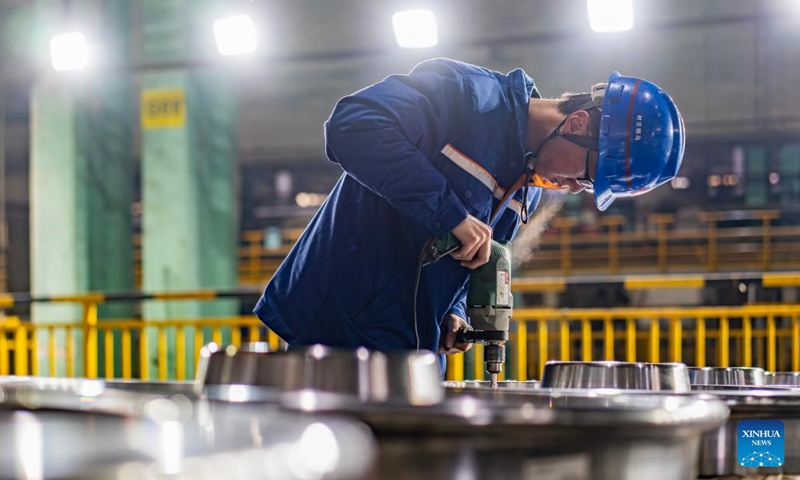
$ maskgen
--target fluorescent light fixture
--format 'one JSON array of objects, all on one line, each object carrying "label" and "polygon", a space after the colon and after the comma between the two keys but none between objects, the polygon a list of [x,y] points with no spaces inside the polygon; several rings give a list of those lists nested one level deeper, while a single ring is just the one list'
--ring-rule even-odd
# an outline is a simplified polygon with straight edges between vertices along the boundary
[{"label": "fluorescent light fixture", "polygon": [[438,34],[435,16],[431,11],[423,9],[416,10],[408,10],[395,13],[392,17],[392,22],[397,43],[400,47],[407,48],[422,48],[435,46],[438,42]]},{"label": "fluorescent light fixture", "polygon": [[593,31],[598,32],[616,32],[630,30],[633,25],[633,4],[632,0],[587,0],[587,6],[590,24]]},{"label": "fluorescent light fixture", "polygon": [[253,53],[256,49],[257,45],[255,27],[252,18],[246,15],[237,15],[216,20],[213,26],[216,44],[220,54],[224,56],[243,55]]},{"label": "fluorescent light fixture", "polygon": [[295,201],[298,206],[302,208],[317,207],[321,206],[327,198],[327,194],[312,193],[300,192],[295,197]]},{"label": "fluorescent light fixture", "polygon": [[52,66],[57,71],[71,71],[83,69],[87,65],[89,57],[88,45],[83,34],[79,32],[72,32],[57,35],[53,37],[50,42],[50,50]]},{"label": "fluorescent light fixture", "polygon": [[685,177],[676,177],[671,180],[671,184],[672,188],[677,190],[688,189],[690,186],[690,182],[689,178]]}]

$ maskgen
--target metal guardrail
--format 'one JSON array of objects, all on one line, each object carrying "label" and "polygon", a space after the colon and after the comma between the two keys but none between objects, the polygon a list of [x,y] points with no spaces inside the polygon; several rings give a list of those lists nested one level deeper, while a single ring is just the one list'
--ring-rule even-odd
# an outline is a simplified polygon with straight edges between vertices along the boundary
[{"label": "metal guardrail", "polygon": [[[545,362],[550,359],[587,361],[609,360],[660,362],[681,362],[697,366],[757,366],[773,371],[800,371],[800,304],[729,307],[574,309],[540,309],[522,308],[514,310],[515,330],[511,334],[508,351],[510,372],[513,378],[523,380],[533,376],[540,377]],[[448,365],[447,379],[459,380],[465,377],[467,363],[470,377],[483,379],[482,351],[479,345],[474,354],[452,357]]]},{"label": "metal guardrail", "polygon": [[733,282],[757,283],[766,288],[800,287],[800,272],[754,272],[738,272],[691,274],[635,275],[597,275],[554,277],[528,277],[516,278],[512,280],[512,288],[515,293],[551,291],[565,291],[569,286],[588,285],[610,285],[619,286],[629,291],[636,290],[683,288],[696,289],[717,284],[729,284]]},{"label": "metal guardrail", "polygon": [[[694,365],[729,365],[760,366],[770,370],[800,370],[800,304],[732,307],[580,309],[549,309],[517,308],[510,342],[507,371],[514,378],[522,380],[540,375],[545,361],[551,359],[578,360],[681,361]],[[57,338],[64,338],[67,377],[76,375],[76,358],[83,357],[83,377],[95,378],[103,364],[106,378],[168,379],[173,371],[177,380],[192,378],[194,374],[186,370],[185,355],[191,351],[196,361],[200,346],[209,341],[222,342],[224,329],[230,334],[230,343],[237,345],[244,341],[268,341],[275,350],[280,347],[281,340],[252,316],[217,318],[154,320],[115,319],[98,321],[97,308],[100,303],[116,300],[208,300],[248,295],[253,292],[231,291],[222,292],[202,291],[196,292],[97,294],[35,298],[28,295],[5,296],[0,308],[8,308],[15,301],[77,303],[84,306],[81,321],[62,323],[29,323],[12,316],[0,319],[0,374],[40,375],[39,349],[46,344],[49,372],[55,371]],[[476,346],[470,354],[449,357],[447,379],[464,379],[468,371],[473,378],[482,378],[482,347]],[[151,373],[148,353],[150,336],[157,340],[156,374]],[[115,369],[114,361],[117,352],[121,358],[121,369]],[[170,352],[168,337],[174,338],[174,349]],[[114,347],[119,336],[119,351]],[[101,357],[99,350],[101,343],[104,351]]]},{"label": "metal guardrail", "polygon": [[[82,306],[81,320],[73,322],[25,322],[16,317],[0,317],[0,375],[39,375],[38,350],[40,342],[47,344],[48,371],[56,371],[56,338],[64,338],[67,377],[75,376],[77,358],[82,357],[84,377],[97,378],[101,362],[108,378],[151,378],[148,354],[149,342],[147,333],[154,332],[157,339],[157,379],[167,379],[169,353],[166,333],[174,331],[176,352],[174,369],[178,378],[184,379],[193,377],[194,373],[186,371],[187,329],[193,330],[191,336],[196,361],[201,346],[210,341],[222,343],[222,329],[230,331],[231,342],[238,345],[244,336],[246,341],[268,341],[274,349],[278,349],[280,341],[277,335],[269,330],[254,316],[173,320],[148,320],[128,319],[98,320],[98,306],[107,302],[158,300],[162,301],[187,300],[205,301],[219,299],[248,297],[258,292],[250,289],[229,289],[150,293],[136,292],[93,293],[73,295],[35,296],[27,293],[0,294],[0,309],[8,309],[18,304],[31,303],[59,303],[78,304]],[[114,369],[115,349],[115,335],[120,338],[121,369]],[[138,357],[136,376],[133,369],[135,357]],[[102,359],[98,349],[102,343],[103,351]]]},{"label": "metal guardrail", "polygon": [[[780,211],[775,210],[750,210],[752,211],[702,212],[690,221],[696,227],[685,227],[687,220],[683,219],[678,223],[675,214],[656,214],[649,216],[647,228],[635,228],[627,218],[619,216],[601,216],[596,224],[582,226],[575,218],[556,218],[545,233],[533,257],[520,268],[521,275],[612,275],[624,273],[698,273],[743,270],[758,270],[762,271],[800,269],[800,249],[795,248],[800,239],[800,224],[781,225]],[[270,248],[265,245],[265,231],[244,231],[239,251],[239,277],[241,285],[263,285],[276,269],[303,229],[288,229],[283,231],[283,243]]]}]

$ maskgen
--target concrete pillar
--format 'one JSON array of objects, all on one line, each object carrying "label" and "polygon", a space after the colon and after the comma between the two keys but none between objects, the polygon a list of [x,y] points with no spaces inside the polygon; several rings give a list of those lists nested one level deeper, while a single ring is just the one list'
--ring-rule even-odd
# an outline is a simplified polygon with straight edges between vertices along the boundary
[{"label": "concrete pillar", "polygon": [[[58,74],[42,73],[33,87],[31,106],[31,158],[30,162],[31,240],[31,291],[38,296],[77,294],[93,291],[118,291],[133,289],[132,230],[130,208],[133,198],[133,159],[131,141],[132,120],[130,82],[124,77]],[[125,30],[116,28],[124,23],[124,12],[110,1],[106,5],[94,3],[96,18],[93,38],[107,36],[106,51],[122,53],[121,45],[127,45]],[[76,322],[82,319],[82,306],[71,304],[38,304],[33,307],[32,318],[34,322]],[[63,331],[57,337],[56,371],[50,371],[45,333],[39,336],[39,365],[43,375],[62,375],[66,373],[66,335]],[[38,25],[43,35],[63,32],[59,25],[58,10],[59,2],[46,0],[37,3]],[[104,318],[130,317],[130,305],[100,306],[99,317]],[[82,376],[82,335],[77,331],[73,337],[75,353],[74,373]],[[90,8],[88,2],[75,2],[75,8]],[[99,374],[104,374],[101,361]]]},{"label": "concrete pillar", "polygon": [[[141,82],[140,105],[142,132],[142,187],[143,213],[142,246],[143,290],[150,292],[178,291],[235,287],[237,283],[237,212],[234,189],[234,174],[236,170],[236,150],[235,135],[236,99],[232,81],[224,71],[197,71],[172,70],[144,74]],[[196,46],[213,39],[212,24],[199,14],[195,3],[187,0],[141,0],[142,50],[145,62],[170,62],[185,60],[199,53]],[[146,304],[144,314],[147,320],[190,319],[236,315],[238,306],[236,301],[153,301]],[[150,356],[147,366],[150,379],[158,375],[176,378],[175,330],[167,328],[169,365],[157,365],[157,335],[153,330],[148,337]],[[195,345],[191,329],[186,329],[185,375],[191,378],[195,369],[194,361],[200,345]]]}]

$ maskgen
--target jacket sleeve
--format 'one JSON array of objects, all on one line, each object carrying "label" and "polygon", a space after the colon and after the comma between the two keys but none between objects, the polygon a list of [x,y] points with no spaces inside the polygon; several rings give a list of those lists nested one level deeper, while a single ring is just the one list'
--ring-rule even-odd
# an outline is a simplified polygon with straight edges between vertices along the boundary
[{"label": "jacket sleeve", "polygon": [[465,320],[468,324],[472,324],[466,314],[466,299],[468,291],[469,285],[468,281],[467,284],[462,290],[459,294],[457,299],[450,308],[447,313],[450,314],[454,314],[460,317]]},{"label": "jacket sleeve", "polygon": [[366,187],[389,202],[396,209],[426,228],[431,234],[440,236],[450,231],[467,217],[467,210],[443,176],[431,162],[445,144],[458,119],[464,88],[461,74],[446,60],[433,60],[420,65],[407,75],[395,75],[340,100],[325,125],[326,151],[329,159],[340,164],[346,172]]}]

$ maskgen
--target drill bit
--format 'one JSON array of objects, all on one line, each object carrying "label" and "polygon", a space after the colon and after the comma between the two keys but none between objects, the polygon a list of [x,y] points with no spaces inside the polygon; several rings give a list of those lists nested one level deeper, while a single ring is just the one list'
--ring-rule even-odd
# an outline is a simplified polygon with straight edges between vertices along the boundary
[{"label": "drill bit", "polygon": [[494,373],[492,373],[491,376],[490,384],[491,388],[498,388],[498,384],[497,377],[498,379],[498,374]]}]

